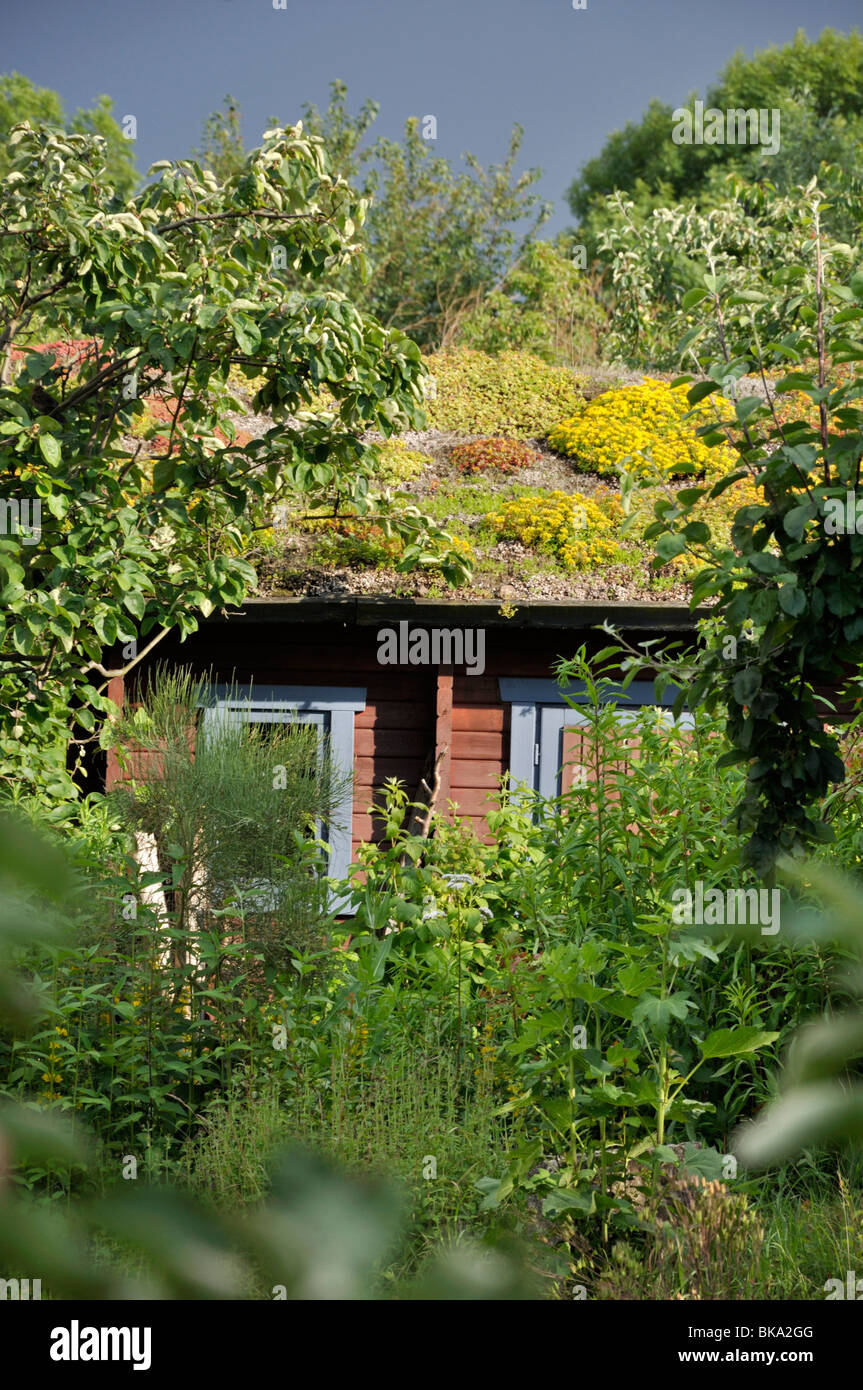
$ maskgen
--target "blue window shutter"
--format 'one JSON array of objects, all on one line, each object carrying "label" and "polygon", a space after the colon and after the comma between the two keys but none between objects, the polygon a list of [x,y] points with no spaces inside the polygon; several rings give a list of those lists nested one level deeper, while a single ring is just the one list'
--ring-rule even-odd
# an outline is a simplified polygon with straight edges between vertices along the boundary
[{"label": "blue window shutter", "polygon": [[[544,797],[552,798],[560,794],[563,748],[562,731],[565,726],[576,726],[588,721],[567,700],[577,701],[584,692],[583,682],[572,683],[563,689],[555,680],[545,678],[499,677],[501,700],[511,704],[510,777],[513,790],[519,787],[538,792]],[[668,686],[660,703],[656,701],[653,682],[635,680],[625,689],[619,688],[614,693],[621,702],[616,714],[621,721],[631,720],[639,707],[658,704],[670,709],[678,692],[676,687]],[[694,718],[691,713],[683,712],[676,721],[679,727],[694,727]]]},{"label": "blue window shutter", "polygon": [[[212,688],[210,705],[205,709],[202,730],[205,737],[217,731],[220,724],[226,721],[277,722],[296,718],[305,723],[311,723],[328,734],[330,754],[336,770],[352,779],[354,760],[354,715],[366,708],[366,688],[271,686],[249,684],[247,689],[218,684]],[[330,849],[328,872],[334,878],[346,878],[351,859],[353,794],[350,782],[339,804],[335,807],[327,832]],[[333,911],[346,911],[345,901],[332,894],[330,905]]]}]

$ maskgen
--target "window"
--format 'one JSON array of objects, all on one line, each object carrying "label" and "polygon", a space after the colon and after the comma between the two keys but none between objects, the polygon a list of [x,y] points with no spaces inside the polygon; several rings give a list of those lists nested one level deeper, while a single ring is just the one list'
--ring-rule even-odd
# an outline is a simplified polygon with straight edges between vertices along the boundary
[{"label": "window", "polygon": [[[213,688],[212,704],[204,711],[202,730],[205,737],[213,734],[226,723],[249,722],[264,724],[297,722],[315,727],[319,731],[321,754],[326,740],[334,768],[345,775],[352,776],[354,760],[354,715],[365,709],[366,689],[332,687],[250,686],[247,691],[235,686],[218,685]],[[321,828],[330,846],[328,873],[334,877],[346,877],[351,858],[353,797],[349,785],[333,814],[331,825]]]},{"label": "window", "polygon": [[[554,680],[537,678],[499,678],[501,699],[512,706],[510,753],[511,783],[539,792],[544,797],[555,797],[571,785],[571,774],[567,774],[566,768],[579,761],[580,733],[588,721],[579,711],[568,704],[560,687]],[[633,682],[621,695],[618,716],[622,721],[631,720],[639,706],[656,704],[653,682]],[[694,721],[692,714],[682,713],[677,720],[678,727],[693,727]],[[676,692],[669,687],[661,702],[664,707],[672,706]],[[579,682],[567,688],[568,697],[576,700],[583,687]]]}]

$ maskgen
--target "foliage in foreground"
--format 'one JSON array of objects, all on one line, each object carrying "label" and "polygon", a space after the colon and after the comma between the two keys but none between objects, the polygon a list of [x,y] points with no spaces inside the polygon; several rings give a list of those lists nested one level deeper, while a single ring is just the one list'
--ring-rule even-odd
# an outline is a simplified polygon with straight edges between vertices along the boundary
[{"label": "foliage in foreground", "polygon": [[[27,1104],[6,1102],[0,1109],[0,1138],[9,1166],[0,1179],[0,1249],[7,1278],[41,1278],[48,1297],[114,1300],[150,1298],[239,1299],[253,1296],[283,1299],[361,1299],[373,1296],[373,1277],[382,1259],[399,1244],[405,1214],[401,1196],[391,1184],[369,1176],[349,1179],[309,1153],[282,1150],[270,1163],[266,1201],[246,1210],[219,1212],[184,1192],[164,1186],[125,1187],[113,1178],[109,1191],[76,1200],[73,1212],[19,1195],[12,1174],[54,1172],[85,1174],[94,1157],[87,1133]],[[46,1002],[24,985],[13,956],[22,947],[60,950],[68,927],[63,918],[71,883],[64,855],[5,814],[0,839],[0,880],[4,889],[0,923],[0,1017],[5,1025],[26,1015],[38,1024]],[[531,1296],[533,1286],[507,1251],[465,1245],[425,1262],[402,1294],[423,1298],[506,1298]],[[56,933],[50,937],[42,914],[52,900],[57,914]],[[124,1160],[124,1178],[132,1177],[128,1154]]]},{"label": "foliage in foreground", "polygon": [[[788,1208],[770,1205],[775,1179],[762,1189],[729,1167],[732,1132],[774,1097],[773,1061],[803,1018],[841,1005],[848,991],[827,969],[837,953],[829,938],[800,945],[784,932],[738,941],[732,931],[675,924],[671,905],[683,885],[750,887],[728,820],[742,774],[721,764],[722,726],[698,712],[693,732],[674,728],[666,712],[646,709],[633,724],[614,715],[615,688],[579,655],[562,673],[583,686],[580,730],[565,747],[573,768],[562,798],[531,804],[505,794],[488,816],[497,844],[484,846],[464,825],[434,822],[432,839],[412,833],[405,791],[391,786],[384,807],[386,842],[362,849],[362,872],[349,884],[357,914],[277,959],[262,949],[261,914],[234,901],[188,921],[173,894],[185,871],[182,847],[170,841],[161,871],[142,874],[122,836],[91,825],[85,889],[71,899],[72,932],[52,942],[36,922],[17,927],[16,964],[41,991],[37,1017],[6,1023],[0,1045],[10,1129],[23,1124],[9,1202],[8,1258],[26,1273],[27,1229],[69,1248],[64,1207],[86,1219],[101,1262],[97,1269],[50,1265],[58,1290],[139,1289],[151,1278],[161,1296],[272,1296],[272,1289],[354,1288],[334,1253],[326,1277],[308,1251],[334,1248],[315,1225],[301,1253],[282,1254],[282,1278],[259,1241],[262,1225],[293,1221],[294,1203],[340,1212],[348,1191],[313,1167],[271,1177],[280,1145],[298,1141],[366,1179],[397,1176],[403,1186],[407,1229],[371,1251],[362,1267],[365,1293],[431,1297],[426,1260],[459,1251],[469,1233],[486,1243],[481,1288],[525,1289],[505,1252],[517,1236],[548,1293],[625,1297],[637,1288],[664,1297],[722,1292],[698,1253],[721,1245],[728,1292],[748,1297],[756,1275],[736,1257],[745,1242],[787,1240]],[[147,1274],[164,1222],[203,1232],[212,1265],[191,1284],[170,1253]],[[81,1116],[99,1136],[93,1160],[34,1141],[62,1113]],[[114,1191],[133,1158],[141,1181],[167,1180],[217,1209],[216,1234],[181,1196]],[[838,861],[859,870],[862,837],[858,799],[850,793],[835,807]],[[829,1201],[829,1178],[814,1159],[812,1202]],[[781,1278],[799,1292],[806,1271],[783,1267]],[[16,913],[22,895],[7,864],[8,900]],[[38,863],[28,890],[35,907],[42,902]],[[166,912],[151,899],[153,889],[166,890]],[[17,841],[9,857],[28,862]],[[756,1287],[770,1284],[761,1262]]]},{"label": "foliage in foreground", "polygon": [[[690,407],[700,412],[708,399],[714,402],[714,421],[697,427],[704,444],[736,451],[737,465],[712,485],[707,480],[658,499],[645,538],[655,542],[657,568],[688,552],[702,562],[693,584],[691,606],[712,600],[721,631],[705,660],[690,668],[689,702],[726,708],[731,747],[727,757],[747,766],[747,779],[735,814],[757,872],[769,876],[782,852],[802,853],[830,830],[812,814],[814,804],[845,776],[836,738],[826,726],[832,706],[817,694],[818,687],[841,692],[863,661],[863,630],[860,559],[863,543],[856,518],[863,444],[862,376],[863,344],[854,336],[863,317],[863,280],[853,248],[828,237],[823,230],[823,192],[814,183],[785,200],[765,189],[763,237],[771,219],[786,227],[787,239],[771,257],[739,260],[701,227],[685,245],[702,268],[701,282],[682,299],[681,311],[690,323],[679,350],[688,374]],[[718,540],[698,511],[701,501],[713,501],[738,480],[747,480],[759,491],[758,501],[737,510],[728,545]],[[645,269],[648,249],[633,238],[617,263],[623,276]],[[817,411],[779,415],[775,399],[800,392]],[[768,374],[775,379],[763,394],[741,394],[741,378],[756,376],[767,386]]]},{"label": "foliage in foreground", "polygon": [[[256,576],[247,560],[259,508],[280,501],[372,516],[404,541],[400,566],[441,566],[452,578],[465,573],[464,557],[411,506],[375,487],[376,450],[362,440],[368,428],[387,436],[420,420],[424,372],[418,347],[396,330],[385,330],[330,285],[336,270],[362,255],[357,236],[366,205],[330,171],[325,147],[298,129],[272,131],[225,184],[193,163],[154,165],[155,178],[134,198],[122,203],[106,180],[104,142],[95,137],[16,126],[7,142],[10,167],[0,184],[0,637],[4,659],[0,688],[0,755],[7,784],[48,787],[53,797],[76,794],[65,764],[71,744],[74,763],[110,708],[105,692],[109,674],[127,671],[172,628],[186,636],[212,610],[241,601]],[[255,402],[279,421],[261,438],[238,442],[229,414],[239,407],[228,382],[236,366],[261,379]],[[166,402],[171,423],[162,453],[152,458],[126,441],[149,395]],[[48,337],[81,336],[84,352],[64,365],[51,351],[16,353],[37,312]],[[333,399],[332,410],[302,413],[324,385]],[[280,266],[292,269],[299,286],[288,291]]]}]

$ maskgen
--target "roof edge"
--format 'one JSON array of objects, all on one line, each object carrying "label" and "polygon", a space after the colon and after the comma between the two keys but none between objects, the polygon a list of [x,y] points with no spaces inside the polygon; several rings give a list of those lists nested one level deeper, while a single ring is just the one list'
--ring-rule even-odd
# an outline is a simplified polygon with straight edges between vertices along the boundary
[{"label": "roof edge", "polygon": [[[629,630],[691,630],[709,609],[692,610],[685,604],[591,602],[472,600],[348,595],[333,597],[290,597],[252,598],[237,607],[215,613],[205,620],[206,625],[236,623],[251,624],[328,622],[361,627],[413,620],[424,624],[439,622],[452,623],[461,615],[470,615],[469,621],[461,626],[525,628],[593,628],[606,621]],[[500,609],[511,611],[508,617]]]}]

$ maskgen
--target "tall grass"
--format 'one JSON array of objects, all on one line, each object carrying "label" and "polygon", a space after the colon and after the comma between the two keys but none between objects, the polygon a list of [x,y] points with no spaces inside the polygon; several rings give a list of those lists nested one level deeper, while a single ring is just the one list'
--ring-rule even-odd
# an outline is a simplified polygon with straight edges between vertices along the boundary
[{"label": "tall grass", "polygon": [[409,1213],[407,1239],[390,1266],[380,1271],[383,1279],[411,1277],[432,1250],[458,1243],[468,1232],[474,1238],[489,1228],[491,1217],[481,1210],[482,1196],[476,1181],[505,1168],[509,1136],[482,1081],[466,1086],[452,1053],[415,1045],[395,1045],[391,1054],[366,1065],[354,1047],[346,1047],[333,1059],[328,1078],[313,1080],[306,1073],[287,1101],[274,1079],[236,1089],[230,1097],[206,1111],[198,1137],[186,1149],[183,1168],[186,1183],[216,1207],[229,1210],[256,1205],[268,1193],[268,1165],[281,1144],[301,1144],[360,1177],[393,1179],[401,1189]]}]

